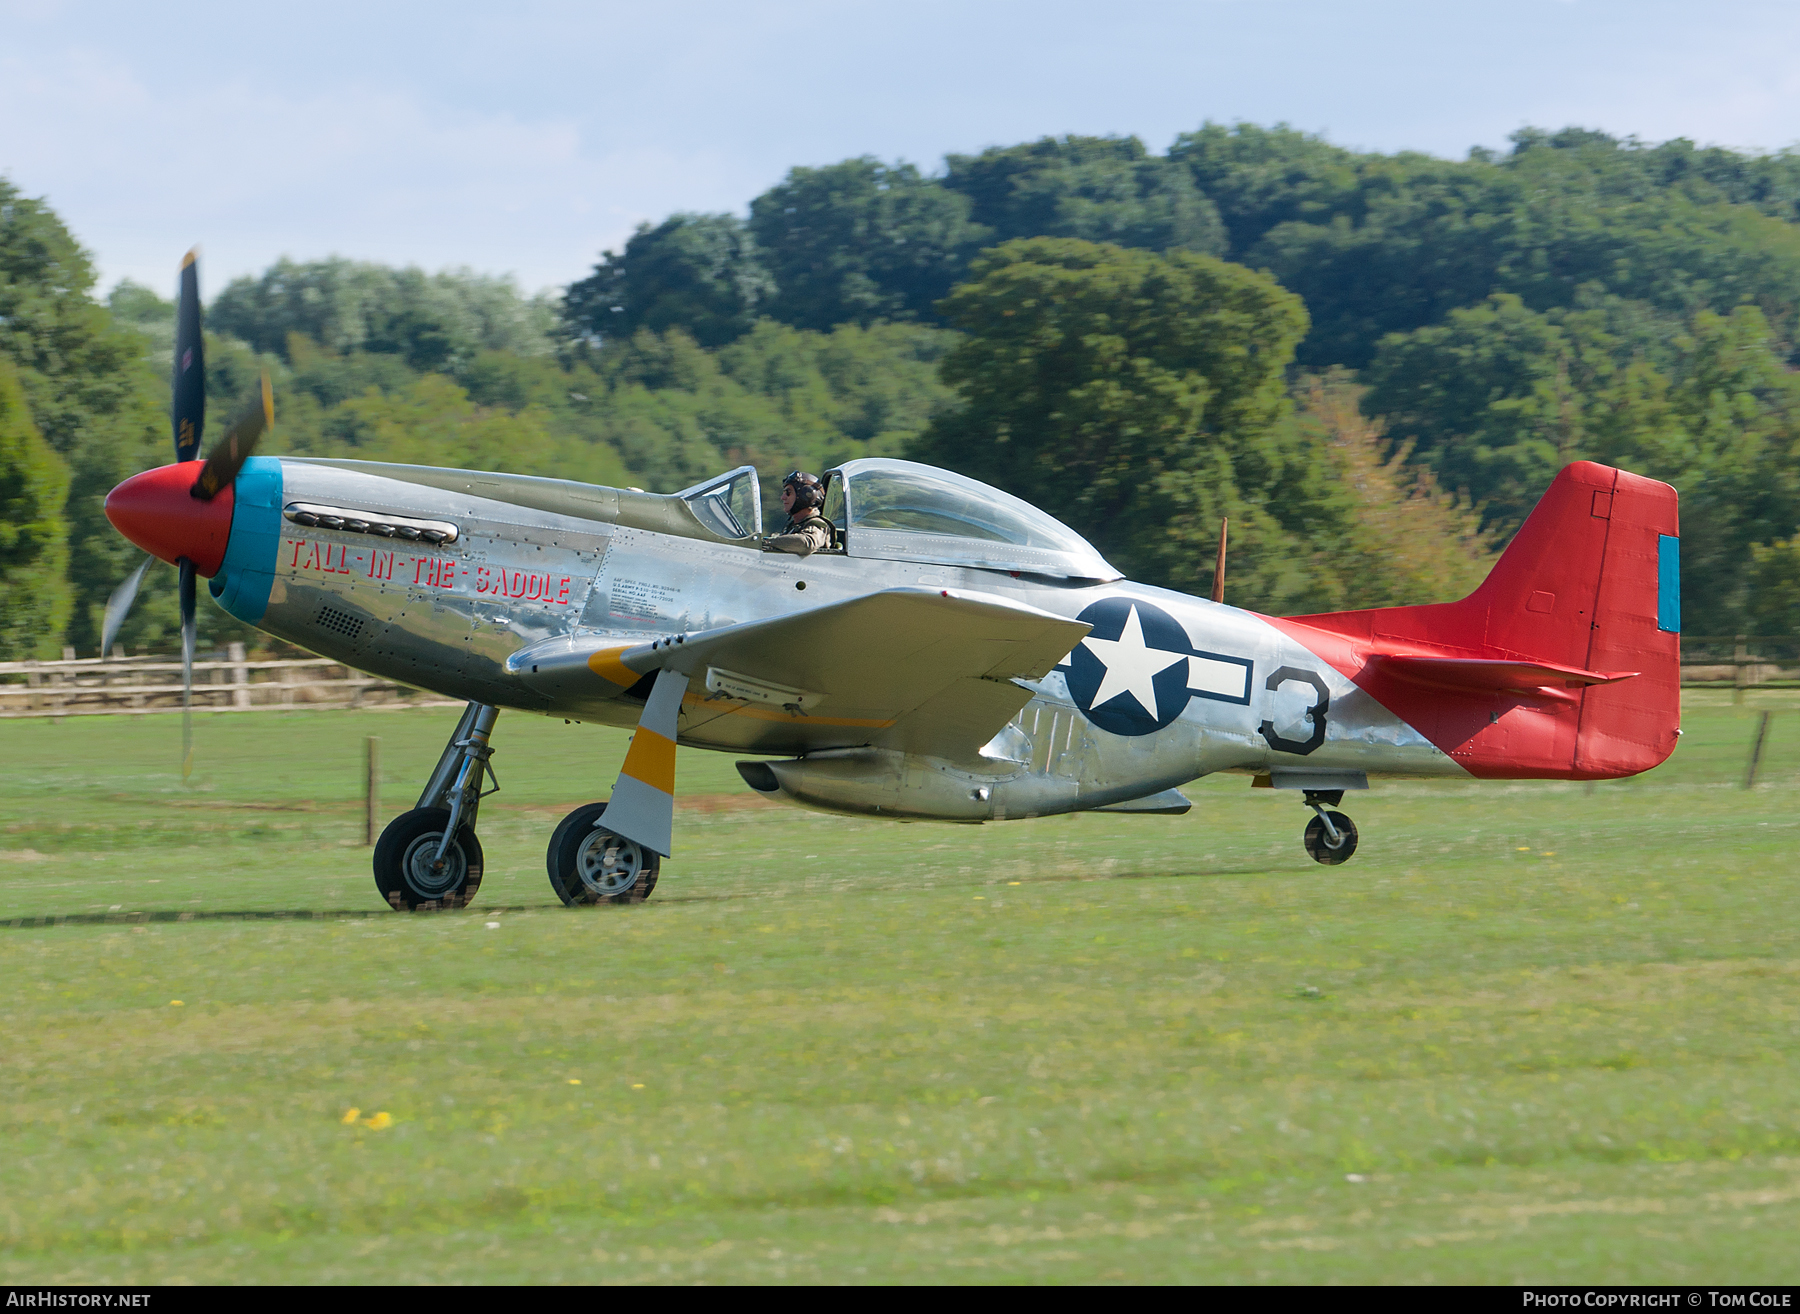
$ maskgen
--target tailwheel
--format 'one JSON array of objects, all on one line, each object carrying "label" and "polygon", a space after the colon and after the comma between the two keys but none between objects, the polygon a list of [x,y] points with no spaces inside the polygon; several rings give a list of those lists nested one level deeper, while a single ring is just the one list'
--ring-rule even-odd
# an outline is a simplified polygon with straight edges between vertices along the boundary
[{"label": "tailwheel", "polygon": [[566,816],[554,832],[547,849],[547,868],[551,885],[565,906],[642,903],[655,888],[661,861],[658,854],[607,830],[601,822],[607,803],[599,802],[581,806]]},{"label": "tailwheel", "polygon": [[1356,851],[1358,840],[1357,828],[1348,816],[1340,812],[1319,808],[1316,815],[1306,824],[1303,840],[1307,852],[1316,862],[1327,865],[1336,865],[1347,861]]},{"label": "tailwheel", "polygon": [[400,815],[386,827],[375,846],[373,863],[375,883],[384,900],[396,911],[422,911],[460,909],[468,905],[478,892],[484,869],[484,852],[473,830],[461,827],[448,847],[441,844],[451,815],[445,808],[420,808]]}]

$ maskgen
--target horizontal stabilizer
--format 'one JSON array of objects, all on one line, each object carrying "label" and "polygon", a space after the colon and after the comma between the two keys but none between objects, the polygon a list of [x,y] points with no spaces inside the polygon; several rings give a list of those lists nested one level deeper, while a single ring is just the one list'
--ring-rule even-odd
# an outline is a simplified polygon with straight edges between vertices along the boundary
[{"label": "horizontal stabilizer", "polygon": [[1637,672],[1598,672],[1555,663],[1526,661],[1384,654],[1373,657],[1390,674],[1417,683],[1481,693],[1508,691],[1545,694],[1554,697],[1567,697],[1557,690],[1615,683],[1636,677]]}]

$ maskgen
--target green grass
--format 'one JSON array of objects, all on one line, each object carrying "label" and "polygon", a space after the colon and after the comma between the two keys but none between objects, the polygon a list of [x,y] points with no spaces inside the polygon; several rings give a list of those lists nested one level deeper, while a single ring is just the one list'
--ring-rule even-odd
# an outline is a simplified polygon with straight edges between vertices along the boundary
[{"label": "green grass", "polygon": [[[1321,869],[1303,856],[1299,803],[1236,778],[1195,784],[1187,818],[1067,817],[976,828],[860,822],[786,810],[749,795],[724,756],[682,754],[676,856],[645,907],[562,910],[543,876],[542,847],[557,817],[611,784],[624,735],[504,714],[495,741],[503,792],[483,806],[488,875],[475,909],[413,918],[384,910],[360,845],[362,736],[382,736],[389,810],[408,807],[454,718],[442,712],[246,714],[198,719],[199,770],[188,788],[175,775],[179,725],[167,716],[5,722],[0,737],[0,985],[8,1024],[0,1059],[0,1281],[997,1281],[1766,1282],[1791,1280],[1800,1210],[1800,902],[1792,875],[1800,818],[1800,698],[1776,694],[1742,709],[1709,692],[1690,699],[1682,750],[1648,777],[1596,786],[1383,784],[1350,802],[1363,847],[1348,866]],[[1778,706],[1759,788],[1739,788],[1757,706]],[[340,1121],[350,1107],[394,1119],[383,1131]]]}]

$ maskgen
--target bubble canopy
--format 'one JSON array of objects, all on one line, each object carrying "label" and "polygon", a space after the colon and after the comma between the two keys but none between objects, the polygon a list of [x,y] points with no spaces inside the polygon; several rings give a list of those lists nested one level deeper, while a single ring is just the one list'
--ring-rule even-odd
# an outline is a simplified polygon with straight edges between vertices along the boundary
[{"label": "bubble canopy", "polygon": [[843,486],[846,551],[849,556],[997,569],[1072,579],[1113,580],[1123,577],[1085,539],[1052,517],[1020,499],[978,481],[930,466],[896,459],[872,458],[849,462],[834,471]]}]

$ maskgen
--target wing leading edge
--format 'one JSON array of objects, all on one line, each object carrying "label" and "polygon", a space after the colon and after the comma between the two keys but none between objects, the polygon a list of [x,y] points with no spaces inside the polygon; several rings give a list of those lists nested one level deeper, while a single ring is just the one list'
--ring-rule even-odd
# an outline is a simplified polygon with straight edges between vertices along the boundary
[{"label": "wing leading edge", "polygon": [[951,757],[970,755],[1002,728],[1033,695],[1014,681],[1042,679],[1091,627],[996,595],[899,587],[795,614],[631,646],[601,635],[567,636],[520,651],[508,663],[509,671],[562,706],[578,709],[613,700],[647,674],[668,669],[691,677],[679,720],[682,741],[741,751],[794,754],[835,747],[870,745]]}]

